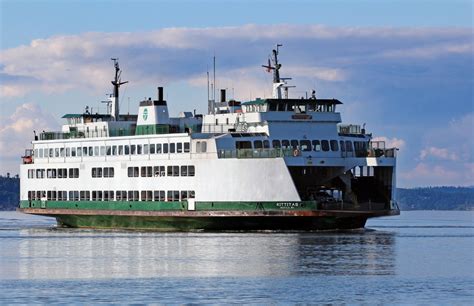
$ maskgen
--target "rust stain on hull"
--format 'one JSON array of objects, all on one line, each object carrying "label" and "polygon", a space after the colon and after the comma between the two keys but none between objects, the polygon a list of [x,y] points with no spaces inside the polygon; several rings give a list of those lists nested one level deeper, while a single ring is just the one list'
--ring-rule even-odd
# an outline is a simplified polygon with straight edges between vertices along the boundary
[{"label": "rust stain on hull", "polygon": [[399,210],[385,210],[363,211],[331,210],[323,210],[293,211],[289,210],[275,211],[137,211],[115,210],[95,210],[73,209],[56,209],[20,208],[18,211],[29,214],[54,216],[55,215],[87,215],[130,216],[142,216],[165,217],[263,217],[298,217],[368,217],[366,218],[374,217],[395,215],[399,215]]}]

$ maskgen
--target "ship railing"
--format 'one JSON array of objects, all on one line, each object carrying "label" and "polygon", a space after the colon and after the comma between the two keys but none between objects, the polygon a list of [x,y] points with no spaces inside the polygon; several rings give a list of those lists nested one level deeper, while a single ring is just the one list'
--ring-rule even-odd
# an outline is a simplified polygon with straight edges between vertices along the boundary
[{"label": "ship railing", "polygon": [[365,130],[359,125],[351,124],[348,125],[344,124],[338,124],[337,126],[338,132],[339,134],[350,135],[358,135],[365,134]]},{"label": "ship railing", "polygon": [[245,149],[223,150],[218,150],[218,158],[238,158],[242,159],[251,158],[279,158],[287,156],[292,156],[294,150],[290,149],[284,149],[275,148],[271,149]]},{"label": "ship railing", "polygon": [[263,122],[245,122],[223,124],[203,124],[201,132],[206,133],[223,133],[236,132],[245,133],[249,131],[249,129],[254,132],[267,125],[267,123]]},{"label": "ship railing", "polygon": [[397,156],[396,155],[397,148],[386,148],[386,146],[385,141],[370,141],[369,144],[368,153],[368,157],[383,157],[381,156],[393,158]]},{"label": "ship railing", "polygon": [[204,133],[222,133],[235,132],[236,130],[236,125],[234,124],[217,124],[219,125],[213,124],[203,124],[202,127],[201,132]]},{"label": "ship railing", "polygon": [[39,138],[41,140],[54,140],[66,139],[89,138],[111,137],[130,136],[135,135],[135,129],[128,129],[124,128],[122,129],[96,130],[84,131],[62,132],[44,132],[40,133]]},{"label": "ship railing", "polygon": [[369,142],[369,146],[364,145],[363,147],[357,147],[353,150],[349,151],[341,151],[341,156],[345,158],[350,157],[380,157],[395,158],[396,154],[397,148],[385,148],[385,141],[373,141]]}]

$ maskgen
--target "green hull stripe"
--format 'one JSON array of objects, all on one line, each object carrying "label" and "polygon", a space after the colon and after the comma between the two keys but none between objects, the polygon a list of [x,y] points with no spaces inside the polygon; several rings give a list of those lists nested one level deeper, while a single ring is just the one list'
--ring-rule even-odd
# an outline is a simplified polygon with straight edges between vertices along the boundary
[{"label": "green hull stripe", "polygon": [[[38,200],[30,201],[24,200],[20,202],[20,208],[37,208],[62,209],[106,210],[147,211],[179,211],[188,210],[188,201],[174,202],[150,201],[43,201]],[[262,210],[266,211],[273,210],[316,210],[318,206],[315,201],[291,202],[285,202],[280,202],[195,202],[195,211],[227,211],[238,210],[249,211]]]}]

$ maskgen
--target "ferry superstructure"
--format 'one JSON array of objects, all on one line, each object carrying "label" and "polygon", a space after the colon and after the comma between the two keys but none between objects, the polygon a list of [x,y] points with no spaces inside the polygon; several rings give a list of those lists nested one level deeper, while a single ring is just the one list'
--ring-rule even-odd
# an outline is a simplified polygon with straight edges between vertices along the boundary
[{"label": "ferry superstructure", "polygon": [[20,212],[56,217],[59,226],[75,227],[147,229],[180,231],[197,230],[314,230],[363,228],[367,218],[400,214],[395,200],[396,162],[396,148],[385,148],[385,143],[372,141],[372,135],[359,126],[341,124],[341,114],[335,110],[342,103],[336,99],[319,99],[313,92],[309,98],[289,99],[287,78],[281,78],[278,45],[265,68],[273,73],[273,92],[271,98],[257,99],[243,103],[227,99],[225,90],[221,90],[220,102],[208,99],[208,112],[205,116],[185,111],[173,118],[169,114],[162,87],[158,87],[157,99],[148,99],[140,102],[137,115],[119,114],[119,87],[125,83],[121,81],[121,71],[117,60],[113,58],[115,65],[114,92],[109,98],[110,110],[105,114],[91,113],[87,107],[83,114],[67,114],[63,116],[67,121],[60,132],[41,132],[32,142],[33,148],[27,150],[20,168]]}]

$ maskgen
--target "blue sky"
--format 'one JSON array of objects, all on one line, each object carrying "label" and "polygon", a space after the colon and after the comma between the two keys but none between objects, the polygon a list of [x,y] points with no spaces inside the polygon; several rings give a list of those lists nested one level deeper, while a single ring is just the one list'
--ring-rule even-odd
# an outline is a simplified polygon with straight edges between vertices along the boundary
[{"label": "blue sky", "polygon": [[206,110],[205,74],[215,53],[218,65],[218,86],[233,89],[237,99],[269,95],[271,79],[259,67],[275,43],[282,43],[283,73],[292,77],[297,88],[293,94],[301,95],[315,87],[320,97],[336,97],[343,101],[343,121],[364,124],[377,136],[400,148],[398,184],[407,187],[433,185],[474,185],[473,142],[472,138],[474,117],[473,94],[473,5],[471,1],[218,1],[77,1],[0,1],[1,24],[0,80],[0,173],[18,171],[18,158],[31,139],[33,129],[60,129],[59,117],[65,112],[82,112],[84,106],[103,107],[100,102],[109,90],[113,69],[109,58],[118,56],[129,84],[124,89],[121,109],[135,112],[137,101],[147,96],[154,96],[156,85],[164,85],[172,114],[188,109]]}]

